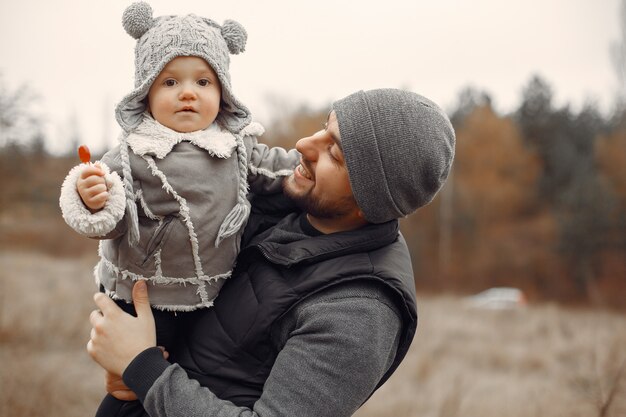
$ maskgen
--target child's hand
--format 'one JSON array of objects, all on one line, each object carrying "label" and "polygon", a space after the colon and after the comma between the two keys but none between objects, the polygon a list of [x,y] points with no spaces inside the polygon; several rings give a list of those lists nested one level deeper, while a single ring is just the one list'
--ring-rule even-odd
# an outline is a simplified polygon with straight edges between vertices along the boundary
[{"label": "child's hand", "polygon": [[84,204],[92,211],[97,211],[103,208],[109,197],[107,186],[104,176],[105,174],[101,167],[96,164],[89,164],[84,167],[76,183],[77,190]]}]

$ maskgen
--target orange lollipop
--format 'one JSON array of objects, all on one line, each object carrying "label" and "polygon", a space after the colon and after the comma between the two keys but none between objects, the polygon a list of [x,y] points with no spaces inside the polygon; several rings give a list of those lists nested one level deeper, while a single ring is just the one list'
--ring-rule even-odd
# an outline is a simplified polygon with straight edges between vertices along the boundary
[{"label": "orange lollipop", "polygon": [[91,157],[89,149],[86,145],[81,145],[78,149],[78,154],[81,161],[81,162],[85,163],[89,163]]}]

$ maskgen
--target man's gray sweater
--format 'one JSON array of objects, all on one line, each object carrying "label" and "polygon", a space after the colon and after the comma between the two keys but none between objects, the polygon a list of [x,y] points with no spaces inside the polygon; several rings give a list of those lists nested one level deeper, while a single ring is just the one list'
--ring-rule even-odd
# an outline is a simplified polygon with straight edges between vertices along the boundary
[{"label": "man's gray sweater", "polygon": [[264,387],[263,393],[252,409],[236,406],[232,402],[220,400],[208,389],[189,377],[180,366],[166,362],[159,348],[150,348],[137,356],[124,373],[124,381],[136,393],[151,417],[196,416],[292,416],[339,417],[352,415],[368,397],[394,360],[402,327],[399,313],[391,299],[376,282],[354,282],[335,286],[307,298],[282,318],[271,338],[280,352]]}]

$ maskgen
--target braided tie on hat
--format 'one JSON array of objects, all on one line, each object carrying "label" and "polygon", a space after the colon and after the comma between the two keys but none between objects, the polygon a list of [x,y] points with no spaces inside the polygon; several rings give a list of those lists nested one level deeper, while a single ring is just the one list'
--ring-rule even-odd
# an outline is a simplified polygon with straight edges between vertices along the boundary
[{"label": "braided tie on hat", "polygon": [[154,18],[151,6],[142,0],[129,5],[122,15],[122,24],[126,32],[137,41],[135,52],[135,89],[116,106],[116,119],[124,131],[120,139],[120,151],[126,200],[126,219],[128,231],[128,240],[132,247],[139,240],[138,219],[129,154],[127,137],[143,120],[143,113],[146,109],[145,100],[151,84],[163,68],[174,56],[196,56],[204,59],[217,72],[222,88],[222,98],[224,103],[217,120],[225,129],[234,134],[237,142],[237,152],[239,177],[237,203],[228,214],[221,225],[215,242],[216,246],[224,239],[236,234],[246,223],[250,210],[247,198],[248,185],[247,180],[247,155],[242,135],[238,134],[250,120],[249,110],[235,98],[230,86],[229,63],[229,54],[239,54],[245,50],[247,39],[247,32],[242,25],[232,20],[225,20],[221,26],[210,19],[196,16],[192,14],[184,16],[162,16]]},{"label": "braided tie on hat", "polygon": [[224,220],[221,225],[214,245],[218,247],[222,240],[227,238],[238,232],[245,224],[249,216],[250,211],[250,207],[247,199],[248,187],[247,175],[248,171],[247,164],[247,153],[241,133],[235,135],[237,146],[237,153],[239,173],[238,190],[238,196],[237,203]]},{"label": "braided tie on hat", "polygon": [[128,231],[128,242],[131,247],[135,245],[139,240],[138,217],[137,209],[134,192],[133,185],[132,173],[129,159],[127,138],[129,134],[128,132],[123,132],[120,142],[120,151],[122,170],[123,175],[122,176],[126,198],[126,223]]}]

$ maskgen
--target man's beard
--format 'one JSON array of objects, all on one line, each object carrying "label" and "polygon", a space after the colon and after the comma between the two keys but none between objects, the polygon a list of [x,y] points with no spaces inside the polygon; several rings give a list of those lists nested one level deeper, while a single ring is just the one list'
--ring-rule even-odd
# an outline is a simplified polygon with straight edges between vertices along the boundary
[{"label": "man's beard", "polygon": [[294,181],[293,177],[288,177],[283,184],[283,192],[288,197],[304,212],[316,218],[325,219],[333,219],[343,217],[352,211],[356,204],[353,196],[346,196],[341,198],[337,201],[330,201],[320,197],[317,198],[312,195],[312,189],[302,194],[298,193],[290,186],[290,182]]}]

